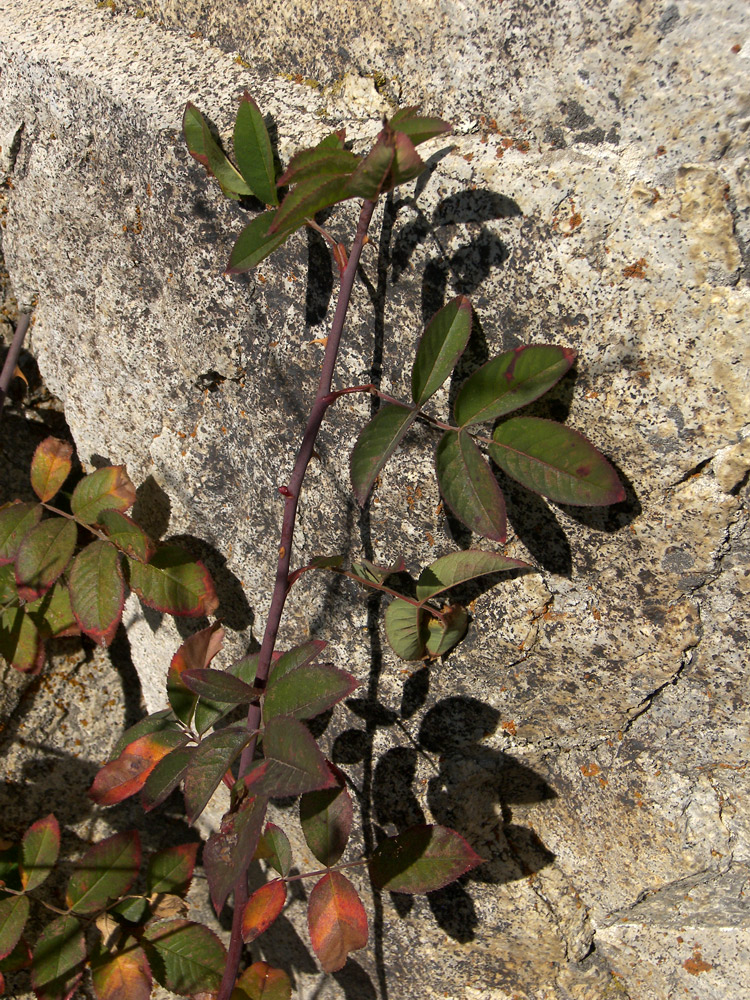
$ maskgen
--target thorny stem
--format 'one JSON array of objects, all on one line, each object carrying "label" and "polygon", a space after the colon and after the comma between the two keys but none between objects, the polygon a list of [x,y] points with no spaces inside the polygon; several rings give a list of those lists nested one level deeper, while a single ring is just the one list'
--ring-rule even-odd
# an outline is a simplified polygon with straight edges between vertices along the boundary
[{"label": "thorny stem", "polygon": [[[318,389],[290,478],[285,490],[285,505],[275,583],[263,638],[254,686],[265,688],[282,614],[289,589],[289,572],[294,531],[299,495],[307,468],[313,454],[316,439],[328,406],[334,401],[329,398],[342,333],[361,253],[375,206],[374,201],[365,201],[362,207],[356,233],[346,267],[342,273],[339,295],[324,355]],[[234,908],[231,935],[224,972],[217,1000],[229,1000],[236,980],[243,945],[242,926],[243,913],[248,897],[246,868],[243,864],[243,869],[234,886]],[[238,781],[248,772],[252,764],[257,738],[255,735],[243,752],[240,761]],[[260,721],[260,704],[250,704],[247,720],[248,730],[257,731]]]},{"label": "thorny stem", "polygon": [[29,325],[30,315],[22,312],[19,316],[15,332],[6,356],[0,377],[0,421],[2,417],[2,408],[24,341],[26,332]]}]

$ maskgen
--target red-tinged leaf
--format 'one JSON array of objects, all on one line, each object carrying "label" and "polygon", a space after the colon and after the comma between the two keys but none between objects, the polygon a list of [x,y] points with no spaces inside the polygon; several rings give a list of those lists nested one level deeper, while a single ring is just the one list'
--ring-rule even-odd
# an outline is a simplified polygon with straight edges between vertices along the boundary
[{"label": "red-tinged leaf", "polygon": [[184,791],[186,811],[189,824],[194,823],[209,801],[215,790],[221,782],[224,775],[251,739],[251,735],[245,727],[233,727],[214,732],[204,739],[194,751],[186,772]]},{"label": "red-tinged leaf", "polygon": [[23,601],[34,601],[49,590],[66,568],[73,556],[77,540],[77,525],[69,519],[55,517],[43,521],[30,531],[20,544],[15,561],[15,572],[18,595]]},{"label": "red-tinged leaf", "polygon": [[352,173],[361,159],[343,147],[343,133],[332,133],[324,139],[315,147],[299,151],[291,159],[285,172],[278,180],[278,186],[293,185],[322,173],[330,176],[334,173],[344,174]]},{"label": "red-tinged leaf", "polygon": [[343,853],[348,841],[353,821],[353,808],[343,773],[334,765],[329,762],[328,766],[336,782],[335,787],[306,793],[300,797],[300,821],[306,842],[316,859],[327,867],[335,865]]},{"label": "red-tinged leaf", "polygon": [[[237,989],[242,995],[238,996],[237,1000],[264,1000],[290,1000],[292,991],[291,981],[288,976],[283,970],[272,967],[263,961],[254,963],[243,972],[236,984]],[[234,993],[231,1000],[235,1000]]]},{"label": "red-tinged leaf", "polygon": [[34,889],[45,881],[57,861],[60,845],[60,834],[59,825],[54,814],[50,814],[32,824],[24,834],[22,840],[22,859],[20,867],[21,880],[24,890],[29,891]]},{"label": "red-tinged leaf", "polygon": [[440,387],[451,373],[467,344],[470,336],[472,319],[472,307],[467,297],[460,295],[443,307],[431,320],[420,340],[413,365],[411,378],[412,396],[415,405],[421,407]]},{"label": "red-tinged leaf", "polygon": [[166,848],[153,854],[149,861],[147,875],[147,888],[149,893],[171,893],[183,896],[187,891],[191,882],[199,844],[194,842]]},{"label": "red-tinged leaf", "polygon": [[396,655],[405,660],[413,660],[422,659],[425,654],[428,635],[427,615],[421,608],[396,598],[389,605],[385,612],[384,621],[387,640]]},{"label": "red-tinged leaf", "polygon": [[3,972],[15,972],[29,967],[31,963],[31,951],[25,939],[21,939],[16,945],[14,949],[4,958],[0,960],[0,969]]},{"label": "red-tinged leaf", "polygon": [[144,950],[130,937],[125,943],[123,950],[92,963],[91,969],[94,991],[98,1000],[150,1000],[152,980],[150,967]]},{"label": "red-tinged leaf", "polygon": [[132,518],[119,511],[110,509],[102,511],[99,517],[99,522],[106,532],[110,540],[117,548],[136,559],[146,562],[152,557],[156,549],[155,543]]},{"label": "red-tinged leaf", "polygon": [[32,954],[31,981],[38,1000],[69,1000],[74,996],[82,975],[86,958],[86,947],[84,934],[79,922],[74,916],[67,914],[55,919],[42,930],[38,937]]},{"label": "red-tinged leaf", "polygon": [[239,106],[234,129],[234,151],[241,174],[257,198],[265,204],[274,206],[278,204],[273,151],[268,133],[261,112],[256,103],[246,91]]},{"label": "red-tinged leaf", "polygon": [[171,709],[165,709],[147,716],[126,730],[114,746],[109,759],[114,760],[131,744],[141,737],[149,734],[167,730],[177,731],[176,721]]},{"label": "red-tinged leaf", "polygon": [[31,529],[37,526],[42,518],[43,510],[42,504],[22,503],[15,503],[0,511],[0,565],[12,563],[15,559],[21,543]]},{"label": "red-tinged leaf", "polygon": [[350,457],[350,473],[353,490],[360,505],[364,504],[377,477],[406,434],[417,416],[417,409],[394,404],[386,404],[380,408],[376,414],[362,429]]},{"label": "red-tinged leaf", "polygon": [[159,548],[148,563],[128,559],[131,587],[146,605],[175,616],[201,617],[209,615],[217,608],[219,603],[210,574],[204,565],[177,546],[165,545]]},{"label": "red-tinged leaf", "polygon": [[98,540],[86,546],[76,557],[71,567],[68,578],[72,611],[81,630],[102,646],[108,646],[113,640],[121,619],[125,596],[125,583],[117,549],[111,543]]},{"label": "red-tinged leaf", "polygon": [[354,691],[360,685],[355,677],[328,664],[317,664],[313,663],[296,669],[280,677],[271,674],[263,705],[263,716],[265,723],[276,716],[287,716],[297,720],[313,718],[342,700]]},{"label": "red-tinged leaf", "polygon": [[324,971],[335,972],[343,967],[350,952],[358,950],[366,946],[368,939],[367,917],[362,903],[353,885],[340,872],[332,871],[325,875],[311,891],[308,904],[308,925],[313,948]]},{"label": "red-tinged leaf", "polygon": [[[205,697],[200,697],[196,706],[193,721],[193,728],[200,734],[204,733],[219,720],[233,710],[231,704],[214,701]],[[257,672],[258,654],[254,653],[234,662],[227,668],[226,673],[251,686],[254,682]]]},{"label": "red-tinged leaf", "polygon": [[12,564],[5,564],[0,566],[0,605],[7,606],[18,604],[18,595],[16,586],[14,569]]},{"label": "red-tinged leaf", "polygon": [[287,240],[294,233],[294,228],[287,228],[280,232],[269,232],[271,226],[277,213],[276,209],[265,212],[253,219],[241,232],[232,249],[226,270],[226,274],[239,274],[250,270],[267,257]]},{"label": "red-tinged leaf", "polygon": [[81,631],[73,613],[68,585],[64,581],[58,580],[51,589],[35,601],[26,604],[25,611],[31,616],[41,635],[46,638],[79,635]]},{"label": "red-tinged leaf", "polygon": [[267,768],[259,786],[251,785],[250,794],[262,794],[268,797],[284,797],[331,786],[333,781],[325,759],[310,731],[302,723],[286,717],[277,717],[268,722],[263,731],[263,751]]},{"label": "red-tinged leaf", "polygon": [[376,887],[390,891],[414,894],[424,894],[443,887],[483,862],[464,838],[448,827],[421,825],[410,828],[397,836],[384,840],[378,847],[369,863],[370,876]]},{"label": "red-tinged leaf", "polygon": [[535,345],[518,347],[492,359],[471,375],[463,384],[454,402],[454,416],[458,425],[465,426],[494,420],[537,399],[555,385],[570,368],[575,360],[576,352],[568,348],[549,345]]},{"label": "red-tinged leaf", "polygon": [[19,942],[28,918],[30,905],[28,897],[24,895],[15,896],[11,895],[0,901],[0,959],[6,958],[13,950]]},{"label": "red-tinged leaf", "polygon": [[393,147],[384,141],[384,133],[381,131],[374,146],[359,164],[352,174],[349,183],[350,196],[364,198],[373,201],[377,199],[382,192],[389,189],[392,169],[394,163],[395,151]]},{"label": "red-tinged leaf", "polygon": [[219,914],[238,880],[248,868],[256,851],[266,813],[267,803],[265,798],[251,797],[244,800],[237,811],[224,815],[219,832],[211,835],[204,847],[202,859],[215,911]]},{"label": "red-tinged leaf", "polygon": [[23,608],[10,608],[0,613],[0,655],[16,669],[24,673],[37,674],[41,671],[45,656],[45,648],[39,632],[30,615],[26,614]]},{"label": "red-tinged leaf", "polygon": [[286,899],[286,884],[280,878],[267,883],[253,893],[247,903],[243,913],[242,926],[243,940],[248,943],[254,940],[267,930],[282,912]]},{"label": "red-tinged leaf", "polygon": [[128,892],[138,874],[141,860],[140,838],[136,830],[116,834],[92,846],[75,865],[75,869],[69,881],[66,894],[66,902],[73,912],[81,914],[93,913],[104,908],[110,900],[116,899]]},{"label": "red-tinged leaf", "polygon": [[316,213],[350,197],[348,186],[348,176],[335,176],[326,180],[318,180],[313,176],[298,184],[288,193],[277,210],[268,231],[269,235],[295,230],[305,223],[306,218],[313,218]]},{"label": "red-tinged leaf", "polygon": [[203,116],[191,102],[187,102],[183,116],[183,132],[190,154],[210,172],[208,159],[205,153],[203,134]]},{"label": "red-tinged leaf", "polygon": [[164,988],[181,995],[191,997],[200,992],[209,993],[218,990],[227,960],[226,949],[217,936],[205,926],[183,919],[171,919],[157,922],[146,928],[143,941],[154,977]]},{"label": "red-tinged leaf", "polygon": [[444,617],[442,621],[435,618],[430,618],[427,624],[428,632],[426,644],[427,654],[432,658],[437,658],[444,655],[463,638],[468,627],[469,619],[467,613],[460,605],[442,609]]},{"label": "red-tinged leaf", "polygon": [[268,823],[255,851],[254,860],[268,860],[272,866],[280,875],[285,876],[290,872],[292,861],[292,854],[290,842],[285,832],[273,823]]},{"label": "red-tinged leaf", "polygon": [[88,524],[97,522],[102,511],[109,509],[125,511],[132,507],[136,499],[136,491],[123,466],[111,466],[99,469],[79,482],[75,489],[71,498],[71,510],[78,519]]},{"label": "red-tinged leaf", "polygon": [[258,698],[263,690],[252,687],[226,671],[202,668],[185,670],[181,675],[182,683],[195,694],[219,703],[228,703],[233,706],[250,703]]},{"label": "red-tinged leaf", "polygon": [[423,570],[417,582],[417,596],[420,601],[424,601],[455,586],[491,573],[505,572],[517,569],[532,569],[528,563],[507,557],[495,552],[479,550],[465,550],[444,556],[432,563]]},{"label": "red-tinged leaf", "polygon": [[147,779],[159,762],[173,751],[184,746],[188,741],[188,737],[182,732],[172,728],[143,735],[131,743],[116,760],[110,762],[99,770],[88,792],[89,797],[98,804],[107,806],[116,804],[137,793],[143,788]]},{"label": "red-tinged leaf", "polygon": [[451,124],[437,118],[429,118],[416,115],[417,105],[400,109],[392,116],[389,122],[391,128],[407,135],[415,146],[421,143],[451,130]]},{"label": "red-tinged leaf", "polygon": [[295,647],[291,650],[283,653],[271,664],[270,677],[277,681],[285,674],[310,663],[318,657],[329,643],[322,640],[310,640],[310,641]]},{"label": "red-tinged leaf", "polygon": [[513,417],[501,424],[493,433],[493,442],[488,449],[493,460],[509,475],[527,488],[559,503],[587,506],[602,506],[621,502],[626,495],[615,470],[583,435],[563,425],[539,418],[525,417]]},{"label": "red-tinged leaf", "polygon": [[222,648],[225,632],[217,621],[187,638],[174,655],[171,661],[167,677],[167,691],[169,703],[178,719],[187,725],[190,721],[196,704],[197,696],[181,681],[184,671],[205,668]]},{"label": "red-tinged leaf", "polygon": [[418,176],[426,166],[416,151],[414,144],[408,136],[403,131],[397,131],[393,134],[394,158],[390,179],[389,188],[408,182]]},{"label": "red-tinged leaf", "polygon": [[474,532],[502,543],[506,541],[506,512],[503,494],[488,464],[470,436],[464,432],[446,431],[442,437],[436,450],[436,471],[441,493],[447,505],[459,519]]},{"label": "red-tinged leaf", "polygon": [[49,502],[60,490],[71,470],[73,449],[70,443],[49,436],[37,446],[31,463],[31,484],[34,491],[42,502]]},{"label": "red-tinged leaf", "polygon": [[149,811],[162,803],[183,780],[195,750],[195,745],[175,750],[162,759],[148,776],[142,791],[141,802],[145,811]]}]

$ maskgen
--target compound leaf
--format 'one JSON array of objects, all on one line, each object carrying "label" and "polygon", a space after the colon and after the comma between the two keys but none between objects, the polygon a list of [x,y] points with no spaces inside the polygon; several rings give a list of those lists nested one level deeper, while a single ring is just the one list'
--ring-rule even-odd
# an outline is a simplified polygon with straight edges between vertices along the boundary
[{"label": "compound leaf", "polygon": [[366,946],[368,938],[367,917],[362,903],[354,887],[340,872],[330,871],[311,890],[308,905],[308,925],[313,948],[323,969],[327,972],[335,972],[343,967],[349,953]]},{"label": "compound leaf", "polygon": [[420,408],[440,387],[452,371],[467,345],[471,331],[472,309],[468,298],[460,294],[440,310],[431,320],[419,342],[412,370],[411,382],[413,402]]},{"label": "compound leaf", "polygon": [[53,437],[48,437],[37,446],[32,459],[31,470],[31,484],[34,491],[42,502],[49,502],[60,490],[71,470],[73,449],[71,444]]},{"label": "compound leaf", "polygon": [[378,475],[405,435],[417,416],[417,409],[397,404],[385,404],[362,429],[350,457],[350,472],[353,489],[358,502],[363,506]]},{"label": "compound leaf", "polygon": [[389,123],[392,129],[402,132],[407,135],[415,146],[436,136],[451,131],[451,124],[436,118],[422,117],[414,114],[417,110],[417,105],[400,109],[392,116]]},{"label": "compound leaf", "polygon": [[414,605],[396,598],[391,602],[386,610],[384,620],[387,639],[396,655],[405,660],[415,660],[423,658],[425,654],[428,635],[427,616],[423,610]]},{"label": "compound leaf", "polygon": [[30,530],[19,546],[15,561],[15,572],[18,595],[23,601],[34,601],[48,591],[63,572],[72,558],[77,540],[77,527],[74,521],[64,518],[53,517],[44,521]]},{"label": "compound leaf", "polygon": [[330,664],[317,664],[313,663],[298,668],[280,677],[276,674],[271,674],[263,705],[263,717],[266,722],[277,716],[286,716],[296,719],[306,719],[313,718],[334,705],[353,692],[360,684],[352,675],[336,668]]},{"label": "compound leaf", "polygon": [[[211,700],[203,696],[198,699],[193,720],[194,727],[199,734],[203,734],[220,719],[229,713],[232,709],[231,704]],[[254,653],[230,664],[225,672],[252,687],[257,672],[258,654]]]},{"label": "compound leaf", "polygon": [[420,601],[424,601],[455,586],[488,574],[519,569],[530,569],[529,564],[491,551],[475,550],[464,550],[441,557],[422,570],[417,582],[417,596]]},{"label": "compound leaf", "polygon": [[292,231],[302,226],[307,218],[313,218],[316,213],[350,197],[348,186],[348,177],[338,175],[326,178],[319,178],[313,175],[296,185],[286,196],[277,210],[268,231],[271,234]]},{"label": "compound leaf", "polygon": [[[292,991],[291,981],[288,976],[283,970],[272,967],[263,961],[254,963],[245,970],[237,981],[236,985],[241,994],[237,1000],[242,1000],[246,997],[250,1000],[290,1000]],[[231,1000],[235,1000],[234,993]]]},{"label": "compound leaf", "polygon": [[322,174],[329,176],[351,174],[361,159],[343,147],[343,133],[331,133],[315,147],[299,151],[291,159],[286,170],[278,182],[279,186],[296,184],[311,177]]},{"label": "compound leaf", "polygon": [[193,996],[198,993],[210,993],[218,990],[227,960],[225,947],[216,935],[208,928],[185,919],[166,919],[149,925],[144,934],[143,941],[154,976],[164,988],[184,996]]},{"label": "compound leaf", "polygon": [[245,727],[232,727],[214,732],[204,739],[193,752],[186,772],[184,791],[186,811],[189,824],[193,824],[207,804],[228,769],[250,740],[251,735]]},{"label": "compound leaf", "polygon": [[177,616],[201,617],[209,615],[217,608],[219,603],[210,574],[204,565],[177,546],[165,545],[159,548],[147,564],[128,558],[130,573],[130,586],[147,606]]},{"label": "compound leaf", "polygon": [[464,426],[493,420],[533,401],[548,391],[570,368],[576,359],[576,352],[568,348],[549,345],[534,345],[518,347],[492,359],[471,375],[463,384],[454,402],[454,418],[459,425]]},{"label": "compound leaf", "polygon": [[57,861],[60,845],[60,834],[59,825],[54,814],[50,814],[32,824],[22,837],[22,858],[20,868],[21,883],[25,891],[33,890],[45,881]]},{"label": "compound leaf", "polygon": [[99,469],[88,475],[78,483],[71,497],[71,509],[76,518],[88,524],[96,523],[103,510],[110,509],[126,511],[136,502],[136,491],[123,466],[112,466]]},{"label": "compound leaf", "polygon": [[419,825],[408,829],[396,837],[388,838],[379,845],[369,863],[370,876],[376,887],[390,891],[417,894],[424,894],[441,888],[483,862],[463,837],[451,829],[440,826]]},{"label": "compound leaf", "polygon": [[111,901],[127,893],[138,875],[141,859],[140,839],[136,830],[116,834],[92,846],[76,864],[67,887],[66,902],[74,913],[86,914],[96,912],[104,908]]},{"label": "compound leaf", "polygon": [[283,797],[330,786],[333,782],[324,757],[311,733],[302,723],[287,717],[279,716],[270,720],[263,731],[263,749],[266,767],[259,786],[251,785],[249,794],[261,794],[271,797]]},{"label": "compound leaf", "polygon": [[246,91],[239,106],[234,128],[234,150],[240,172],[256,197],[265,204],[274,206],[278,204],[273,153],[269,136],[259,107]]},{"label": "compound leaf", "polygon": [[0,511],[0,565],[11,563],[15,560],[19,548],[23,540],[32,528],[39,524],[43,513],[43,508],[41,504],[27,503],[15,503]]},{"label": "compound leaf", "polygon": [[125,584],[117,549],[111,543],[98,540],[88,544],[76,557],[69,572],[69,586],[72,611],[81,630],[103,646],[108,646],[114,638],[121,618],[125,597]]},{"label": "compound leaf", "polygon": [[351,830],[353,818],[353,808],[343,773],[334,765],[329,762],[328,766],[336,782],[335,787],[305,793],[300,799],[300,820],[304,836],[308,846],[317,860],[327,867],[335,865],[345,850]]},{"label": "compound leaf", "polygon": [[588,506],[603,506],[623,501],[625,492],[613,467],[583,435],[563,425],[544,419],[529,417],[513,417],[498,426],[493,433],[493,443],[488,446],[491,457],[509,475],[527,488],[559,503]]},{"label": "compound leaf", "polygon": [[195,694],[219,703],[228,703],[234,706],[245,703],[250,703],[260,696],[262,690],[252,687],[226,671],[202,668],[190,668],[181,674],[182,683]]},{"label": "compound leaf", "polygon": [[322,640],[311,640],[306,643],[299,645],[288,651],[281,654],[271,665],[270,676],[276,682],[285,674],[300,667],[308,664],[318,657],[328,644]]},{"label": "compound leaf", "polygon": [[243,940],[248,943],[254,940],[269,928],[281,913],[286,901],[286,885],[280,878],[268,882],[252,893],[243,912],[242,925]]},{"label": "compound leaf", "polygon": [[474,532],[502,543],[506,541],[506,510],[503,494],[489,466],[471,437],[465,432],[448,431],[443,434],[436,451],[436,472],[441,493],[447,505],[459,519]]},{"label": "compound leaf", "polygon": [[38,1000],[70,1000],[74,996],[82,975],[86,957],[86,945],[83,931],[79,922],[74,916],[67,914],[55,919],[42,930],[38,937],[32,954],[31,981]]},{"label": "compound leaf", "polygon": [[381,132],[374,146],[359,164],[352,174],[349,183],[350,196],[363,198],[375,201],[383,190],[388,190],[395,154],[394,148],[386,143]]},{"label": "compound leaf", "polygon": [[119,738],[112,751],[109,759],[114,760],[121,754],[123,750],[137,739],[148,734],[165,730],[176,730],[175,719],[171,709],[165,709],[147,716],[127,729],[123,735]]}]

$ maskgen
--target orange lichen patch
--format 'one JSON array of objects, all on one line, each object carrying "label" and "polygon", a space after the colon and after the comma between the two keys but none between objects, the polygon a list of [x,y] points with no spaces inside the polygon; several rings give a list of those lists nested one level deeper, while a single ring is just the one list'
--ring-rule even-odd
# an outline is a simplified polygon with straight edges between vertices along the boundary
[{"label": "orange lichen patch", "polygon": [[519,151],[523,153],[527,153],[530,149],[530,145],[528,141],[524,140],[514,142],[514,147]]},{"label": "orange lichen patch", "polygon": [[313,339],[308,343],[312,344],[317,344],[326,347],[328,342],[328,338],[326,335],[325,337]]},{"label": "orange lichen patch", "polygon": [[593,608],[592,610],[592,614],[595,619],[595,620],[600,621],[602,616],[601,617],[601,613],[597,608]]},{"label": "orange lichen patch", "polygon": [[682,965],[690,975],[698,976],[702,972],[706,972],[712,970],[712,965],[706,962],[702,959],[702,955],[700,949],[696,947],[692,958],[686,960]]},{"label": "orange lichen patch", "polygon": [[583,221],[580,212],[574,211],[571,215],[568,221],[571,232],[581,226]]},{"label": "orange lichen patch", "polygon": [[645,279],[645,268],[648,266],[645,258],[639,258],[636,262],[623,268],[623,276],[627,278],[634,278]]},{"label": "orange lichen patch", "polygon": [[740,51],[742,47],[741,44],[737,43],[731,47],[731,51],[736,54]]},{"label": "orange lichen patch", "polygon": [[599,775],[601,772],[601,768],[595,763],[585,765],[581,765],[580,769],[582,774],[587,777],[591,777]]},{"label": "orange lichen patch", "polygon": [[667,151],[666,149],[667,148],[662,145],[661,145],[657,147],[655,154],[656,157],[663,155],[665,155]]},{"label": "orange lichen patch", "polygon": [[515,723],[512,721],[501,722],[501,728],[505,731],[511,735],[515,736],[517,733],[517,729]]},{"label": "orange lichen patch", "polygon": [[429,545],[434,548],[435,542],[434,536],[428,531],[425,531],[425,536],[427,540]]},{"label": "orange lichen patch", "polygon": [[470,152],[466,154],[463,157],[466,162],[470,162],[474,159],[474,154]]}]

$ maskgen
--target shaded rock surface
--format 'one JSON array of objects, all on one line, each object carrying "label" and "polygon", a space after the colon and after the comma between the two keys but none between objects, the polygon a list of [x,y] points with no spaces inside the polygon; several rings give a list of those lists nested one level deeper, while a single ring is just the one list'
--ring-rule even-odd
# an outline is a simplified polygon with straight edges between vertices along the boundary
[{"label": "shaded rock surface", "polygon": [[[562,342],[580,351],[578,368],[535,413],[565,420],[585,433],[616,462],[628,487],[627,503],[604,512],[554,507],[508,484],[509,554],[534,561],[541,572],[466,593],[475,620],[466,641],[442,663],[408,668],[392,657],[378,626],[377,604],[341,583],[315,579],[293,591],[282,642],[327,638],[337,662],[356,673],[364,686],[327,728],[327,749],[362,789],[364,818],[390,832],[429,818],[462,831],[487,861],[471,878],[426,900],[383,899],[370,946],[335,977],[321,977],[308,953],[301,904],[260,950],[294,974],[301,996],[409,998],[417,980],[423,996],[572,998],[726,997],[727,983],[748,981],[747,905],[740,891],[750,843],[747,790],[748,716],[746,669],[748,564],[748,135],[746,6],[681,3],[442,4],[395,5],[329,4],[330,22],[305,4],[273,5],[262,36],[255,4],[139,4],[178,29],[80,0],[0,0],[0,164],[9,183],[1,238],[13,288],[22,306],[37,301],[31,344],[51,390],[61,398],[82,462],[124,462],[139,487],[139,514],[152,532],[186,542],[211,565],[237,653],[262,629],[281,509],[276,487],[285,482],[322,353],[336,282],[318,237],[300,234],[250,276],[231,281],[220,274],[247,213],[222,197],[187,154],[179,134],[181,108],[192,99],[228,137],[237,97],[247,88],[277,126],[281,159],[344,124],[359,151],[378,130],[378,117],[396,95],[456,120],[455,136],[425,146],[430,172],[380,207],[352,305],[338,384],[377,380],[387,393],[405,394],[414,346],[425,321],[455,293],[470,294],[478,316],[468,364],[520,343]],[[370,404],[346,396],[327,423],[303,499],[297,558],[338,551],[390,561],[400,551],[413,569],[468,540],[439,512],[427,431],[416,429],[388,467],[364,519],[351,501],[345,458]],[[126,615],[131,649],[149,709],[163,704],[165,667],[179,640],[178,630],[133,602]],[[685,880],[733,901],[719,922],[711,905],[678,906]],[[357,206],[343,206],[327,223],[339,235],[351,232]]]}]

